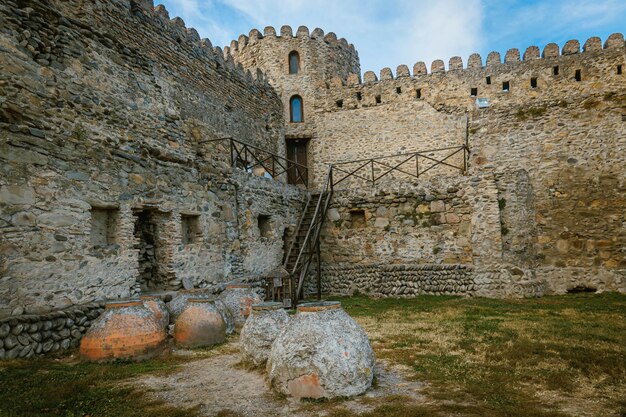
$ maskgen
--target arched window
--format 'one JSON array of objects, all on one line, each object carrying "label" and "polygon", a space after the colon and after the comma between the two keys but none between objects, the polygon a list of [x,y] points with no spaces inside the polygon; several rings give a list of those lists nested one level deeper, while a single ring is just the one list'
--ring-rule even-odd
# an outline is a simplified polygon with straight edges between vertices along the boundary
[{"label": "arched window", "polygon": [[303,122],[303,102],[301,96],[295,95],[290,100],[290,121],[296,123]]},{"label": "arched window", "polygon": [[289,74],[296,74],[299,72],[300,62],[299,56],[298,52],[294,51],[292,51],[289,55]]}]

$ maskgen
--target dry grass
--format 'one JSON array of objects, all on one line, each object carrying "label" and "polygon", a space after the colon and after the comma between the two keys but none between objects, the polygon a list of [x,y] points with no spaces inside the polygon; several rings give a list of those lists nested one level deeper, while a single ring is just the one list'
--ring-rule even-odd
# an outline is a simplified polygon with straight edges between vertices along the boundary
[{"label": "dry grass", "polygon": [[[528,300],[499,300],[421,297],[413,299],[383,299],[375,300],[359,297],[341,299],[346,309],[368,332],[378,357],[411,368],[413,377],[428,383],[425,393],[429,399],[428,404],[406,406],[405,415],[420,415],[425,406],[428,415],[497,416],[622,416],[626,415],[626,296],[614,294],[592,295],[583,294]],[[396,407],[402,408],[406,405],[401,401]]]},{"label": "dry grass", "polygon": [[[382,397],[360,397],[353,401],[301,402],[296,414],[341,417],[401,416],[406,417],[430,416],[547,417],[581,416],[626,417],[626,296],[615,294],[578,294],[559,297],[525,300],[470,299],[447,297],[420,297],[412,299],[372,299],[363,297],[341,298],[344,307],[368,332],[377,356],[401,371],[404,378],[423,382],[425,401],[400,395],[389,395]],[[200,349],[142,363],[84,364],[69,356],[25,361],[0,362],[0,416],[194,416],[200,411],[175,409],[172,405],[154,400],[128,383],[139,375],[179,372],[181,364],[218,355],[233,354],[238,349],[231,343],[213,349]],[[244,361],[235,366],[247,371],[257,372],[256,368]],[[218,415],[225,417],[238,416],[233,410],[224,409]]]}]

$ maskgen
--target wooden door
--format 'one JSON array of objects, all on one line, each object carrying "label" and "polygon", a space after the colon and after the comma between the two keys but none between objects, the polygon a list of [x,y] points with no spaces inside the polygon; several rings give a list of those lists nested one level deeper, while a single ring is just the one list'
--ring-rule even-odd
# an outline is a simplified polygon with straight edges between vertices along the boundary
[{"label": "wooden door", "polygon": [[307,184],[307,175],[308,177],[307,168],[307,139],[289,139],[286,141],[287,147],[287,159],[298,164],[299,165],[291,164],[290,162],[288,169],[288,184]]}]

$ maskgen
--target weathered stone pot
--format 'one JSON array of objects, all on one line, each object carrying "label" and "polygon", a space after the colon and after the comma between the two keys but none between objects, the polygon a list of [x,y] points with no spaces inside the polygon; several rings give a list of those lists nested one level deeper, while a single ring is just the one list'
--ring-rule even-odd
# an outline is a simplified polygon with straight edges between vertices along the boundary
[{"label": "weathered stone pot", "polygon": [[155,356],[163,351],[166,341],[166,333],[153,314],[140,300],[107,303],[104,312],[93,323],[82,339],[80,345],[80,355],[85,359],[91,361],[105,361],[119,359],[144,360]]},{"label": "weathered stone pot", "polygon": [[251,361],[257,366],[265,364],[269,356],[272,344],[279,334],[288,323],[289,317],[283,308],[282,303],[274,302],[266,302],[252,305],[251,312],[242,329],[240,337],[240,342],[242,349],[242,354],[244,358]]},{"label": "weathered stone pot", "polygon": [[189,290],[181,290],[167,303],[167,307],[169,312],[170,322],[174,323],[185,308],[187,304],[187,301],[191,298],[196,298],[215,299],[214,295],[210,293],[208,289],[193,289]]},{"label": "weathered stone pot", "polygon": [[143,295],[139,298],[143,302],[144,306],[151,310],[158,322],[165,331],[169,323],[169,313],[165,303],[159,296],[155,295]]},{"label": "weathered stone pot", "polygon": [[267,363],[267,369],[271,386],[283,394],[299,398],[323,398],[346,397],[362,394],[371,386],[374,371],[375,359],[368,337],[362,328],[343,310],[339,302],[319,302],[299,305],[296,315],[290,319],[289,323],[274,341]]},{"label": "weathered stone pot", "polygon": [[251,306],[254,304],[262,303],[263,299],[254,291],[251,284],[233,284],[227,286],[225,290],[219,295],[218,299],[224,303],[233,316],[235,326],[238,330],[242,328],[251,310]]},{"label": "weathered stone pot", "polygon": [[214,303],[216,307],[221,313],[226,325],[226,334],[229,335],[235,332],[235,324],[233,316],[231,312],[223,301],[219,299],[215,299]]},{"label": "weathered stone pot", "polygon": [[179,316],[175,323],[174,336],[177,345],[186,348],[190,348],[210,346],[224,342],[226,334],[226,324],[220,312],[211,300],[204,298],[189,298],[185,309]]}]

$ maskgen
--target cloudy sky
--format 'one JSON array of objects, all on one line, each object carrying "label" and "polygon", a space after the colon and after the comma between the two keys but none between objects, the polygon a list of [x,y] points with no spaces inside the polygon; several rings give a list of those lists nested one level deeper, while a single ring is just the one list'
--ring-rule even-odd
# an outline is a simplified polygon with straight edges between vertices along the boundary
[{"label": "cloudy sky", "polygon": [[484,62],[489,51],[499,51],[503,56],[508,48],[518,47],[522,53],[527,46],[536,45],[541,48],[551,41],[562,46],[568,39],[578,39],[582,45],[588,37],[599,36],[604,40],[613,32],[626,32],[626,0],[160,0],[155,0],[155,4],[163,3],[172,17],[181,16],[188,27],[195,27],[202,37],[208,37],[214,45],[227,45],[241,34],[248,34],[251,28],[257,28],[262,32],[264,27],[270,25],[278,29],[286,23],[294,28],[305,24],[311,31],[317,26],[328,32],[332,31],[354,44],[359,52],[362,71],[372,70],[377,73],[384,67],[396,68],[400,64],[406,64],[411,68],[416,61],[425,61],[428,67],[434,59],[443,59],[446,64],[451,56],[460,55],[465,63],[472,52],[481,53]]}]

